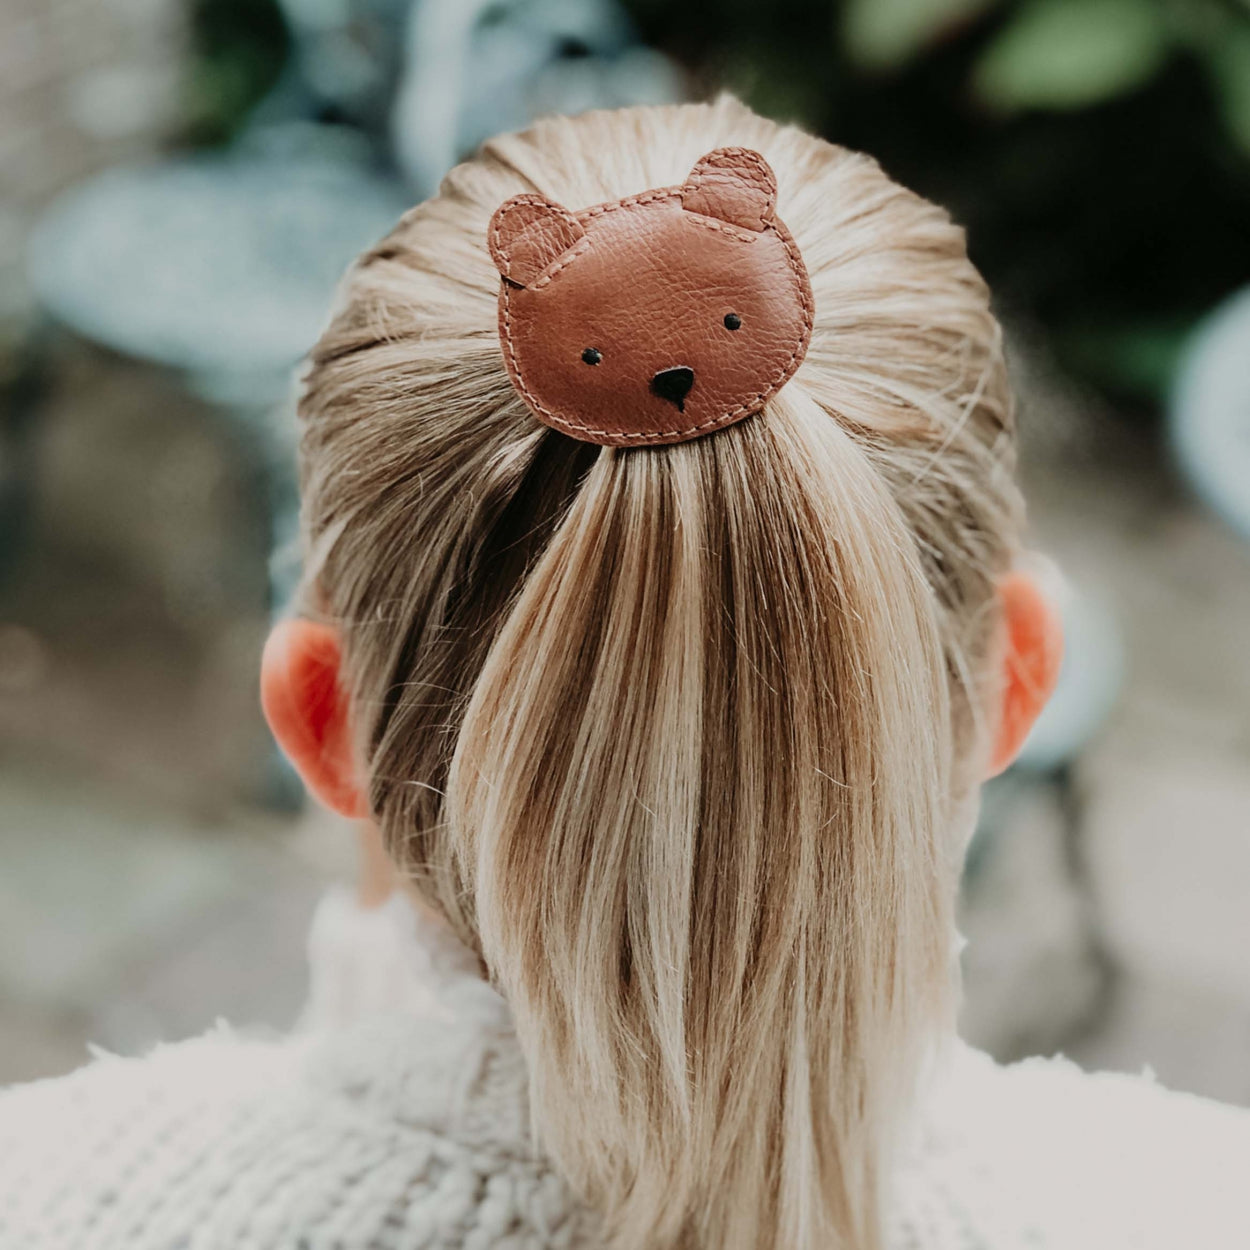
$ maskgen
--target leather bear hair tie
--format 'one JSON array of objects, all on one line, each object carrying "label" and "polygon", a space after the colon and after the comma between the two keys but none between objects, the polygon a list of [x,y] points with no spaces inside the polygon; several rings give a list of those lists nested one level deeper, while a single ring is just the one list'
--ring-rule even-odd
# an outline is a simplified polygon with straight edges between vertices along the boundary
[{"label": "leather bear hair tie", "polygon": [[499,336],[510,380],[539,420],[577,440],[618,447],[680,443],[720,429],[758,412],[800,366],[810,340],[814,311],[810,282],[796,243],[775,212],[777,189],[773,172],[760,153],[744,148],[719,148],[699,159],[685,183],[573,212],[536,193],[511,197],[495,211],[489,228],[489,248],[502,279],[499,301]]}]

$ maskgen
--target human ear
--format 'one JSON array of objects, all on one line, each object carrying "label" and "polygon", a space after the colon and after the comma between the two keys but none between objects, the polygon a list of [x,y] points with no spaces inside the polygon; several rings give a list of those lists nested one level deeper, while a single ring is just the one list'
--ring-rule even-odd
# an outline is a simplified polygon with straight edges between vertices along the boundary
[{"label": "human ear", "polygon": [[1002,772],[1015,760],[1035,722],[1055,689],[1060,670],[1063,651],[1063,631],[1059,614],[1033,577],[1023,571],[1013,571],[1001,583],[998,591],[1002,614],[1004,641],[1000,712],[987,775],[994,776]]},{"label": "human ear", "polygon": [[362,818],[368,814],[355,757],[349,720],[347,696],[340,680],[341,648],[338,633],[331,626],[294,618],[275,625],[264,648],[261,669],[261,699],[264,713],[274,737],[312,795],[325,806],[345,817]]}]

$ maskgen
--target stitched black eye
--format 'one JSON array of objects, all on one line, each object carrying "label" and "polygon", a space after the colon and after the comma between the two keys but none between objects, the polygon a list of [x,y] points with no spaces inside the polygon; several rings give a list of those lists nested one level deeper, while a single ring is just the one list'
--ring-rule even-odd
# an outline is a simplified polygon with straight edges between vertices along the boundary
[{"label": "stitched black eye", "polygon": [[741,318],[735,313],[729,313],[724,318],[724,324],[726,328],[732,331],[738,330],[742,324]]},{"label": "stitched black eye", "polygon": [[602,359],[602,354],[598,349],[591,347],[584,349],[581,355],[582,361],[588,365],[597,365]]}]

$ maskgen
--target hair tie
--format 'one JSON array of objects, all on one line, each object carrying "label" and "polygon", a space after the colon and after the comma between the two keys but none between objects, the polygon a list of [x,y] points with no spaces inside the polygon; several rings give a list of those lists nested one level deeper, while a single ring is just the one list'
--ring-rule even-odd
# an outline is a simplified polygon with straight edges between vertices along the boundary
[{"label": "hair tie", "polygon": [[808,275],[794,239],[776,214],[776,178],[761,154],[746,148],[719,148],[700,158],[682,186],[656,189],[574,213],[536,193],[513,197],[496,209],[489,228],[489,248],[501,276],[498,333],[511,382],[540,421],[576,439],[611,447],[680,443],[720,429],[758,412],[799,367],[811,337],[814,306]]}]

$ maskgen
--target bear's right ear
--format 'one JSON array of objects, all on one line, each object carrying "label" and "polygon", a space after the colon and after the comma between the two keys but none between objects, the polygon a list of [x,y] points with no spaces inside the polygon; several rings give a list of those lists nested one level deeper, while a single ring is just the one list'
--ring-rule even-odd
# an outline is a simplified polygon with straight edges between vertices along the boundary
[{"label": "bear's right ear", "polygon": [[508,282],[524,287],[534,280],[555,260],[585,237],[585,230],[575,216],[562,206],[540,195],[524,194],[505,201],[493,214],[488,235],[490,253],[499,272]]},{"label": "bear's right ear", "polygon": [[702,215],[712,217],[755,232],[767,230],[773,220],[777,197],[777,185],[774,173],[761,154],[753,150],[739,147],[727,147],[713,150],[699,159],[680,191],[683,208]]}]

